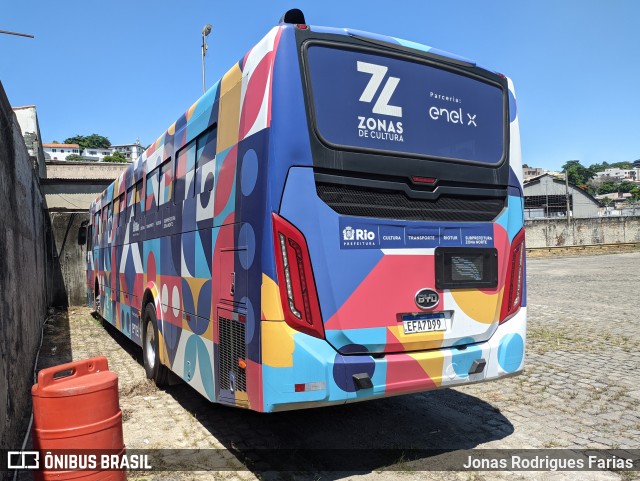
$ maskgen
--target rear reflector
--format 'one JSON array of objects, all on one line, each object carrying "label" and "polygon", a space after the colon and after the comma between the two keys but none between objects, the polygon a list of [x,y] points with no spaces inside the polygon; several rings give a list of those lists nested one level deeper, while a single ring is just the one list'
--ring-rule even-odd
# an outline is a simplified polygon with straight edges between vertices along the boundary
[{"label": "rear reflector", "polygon": [[279,288],[282,302],[285,320],[290,327],[304,333],[323,339],[324,335],[324,330],[311,263],[305,238],[299,230],[281,217],[274,213],[272,218],[274,229],[275,254]]},{"label": "rear reflector", "polygon": [[438,180],[435,178],[416,176],[412,176],[411,178],[412,182],[416,183],[433,184]]},{"label": "rear reflector", "polygon": [[522,295],[524,279],[525,249],[525,232],[523,228],[515,237],[512,242],[507,268],[500,319],[500,323],[504,322],[514,315],[519,309],[522,303]]},{"label": "rear reflector", "polygon": [[313,382],[311,383],[295,384],[294,387],[295,392],[301,392],[316,391],[323,390],[327,387],[325,382]]}]

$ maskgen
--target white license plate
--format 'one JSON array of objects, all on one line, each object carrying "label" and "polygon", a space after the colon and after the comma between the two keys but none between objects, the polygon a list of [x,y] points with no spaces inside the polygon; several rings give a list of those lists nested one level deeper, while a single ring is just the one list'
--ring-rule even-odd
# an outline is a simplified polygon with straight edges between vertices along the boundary
[{"label": "white license plate", "polygon": [[409,334],[429,332],[446,331],[447,329],[447,320],[443,314],[439,313],[440,314],[417,316],[414,319],[409,316],[403,316],[403,325],[405,334]]}]

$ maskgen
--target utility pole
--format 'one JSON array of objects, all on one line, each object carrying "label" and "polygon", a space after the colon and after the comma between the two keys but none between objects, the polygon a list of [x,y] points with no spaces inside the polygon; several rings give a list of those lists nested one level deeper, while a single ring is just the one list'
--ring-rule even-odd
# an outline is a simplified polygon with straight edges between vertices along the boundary
[{"label": "utility pole", "polygon": [[[569,202],[569,169],[564,170],[564,186],[565,196],[567,200],[567,237],[569,236],[569,232],[571,232],[571,214],[569,210],[571,206]],[[574,244],[575,244],[575,239],[571,236]]]},{"label": "utility pole", "polygon": [[[570,203],[569,192],[568,173],[568,169],[566,169],[565,172],[565,187],[566,207],[567,225],[568,231],[571,227],[570,214]],[[569,232],[566,233],[569,234]]]}]

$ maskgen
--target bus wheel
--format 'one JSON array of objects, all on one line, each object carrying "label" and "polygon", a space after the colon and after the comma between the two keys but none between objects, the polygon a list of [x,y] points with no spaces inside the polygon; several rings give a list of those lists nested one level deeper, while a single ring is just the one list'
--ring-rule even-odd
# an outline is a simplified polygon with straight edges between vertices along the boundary
[{"label": "bus wheel", "polygon": [[168,369],[160,363],[159,352],[159,340],[156,313],[154,305],[150,303],[145,306],[144,315],[143,350],[143,358],[144,366],[147,378],[153,379],[158,386],[163,386],[167,384],[168,378]]},{"label": "bus wheel", "polygon": [[95,282],[94,297],[95,309],[98,314],[100,314],[100,298],[99,285],[97,280],[97,278]]}]

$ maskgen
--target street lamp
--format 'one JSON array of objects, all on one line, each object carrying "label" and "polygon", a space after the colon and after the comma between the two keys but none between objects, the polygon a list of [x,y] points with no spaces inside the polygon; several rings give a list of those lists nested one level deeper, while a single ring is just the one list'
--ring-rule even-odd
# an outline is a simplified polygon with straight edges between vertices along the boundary
[{"label": "street lamp", "polygon": [[207,49],[206,38],[212,31],[212,24],[206,24],[202,30],[202,83],[203,95],[206,91],[205,80],[205,57]]}]

